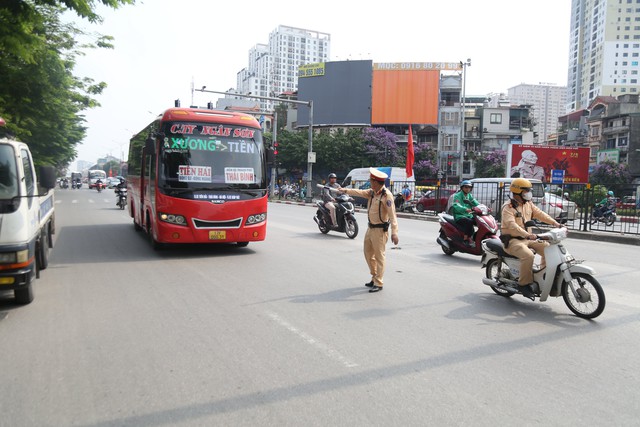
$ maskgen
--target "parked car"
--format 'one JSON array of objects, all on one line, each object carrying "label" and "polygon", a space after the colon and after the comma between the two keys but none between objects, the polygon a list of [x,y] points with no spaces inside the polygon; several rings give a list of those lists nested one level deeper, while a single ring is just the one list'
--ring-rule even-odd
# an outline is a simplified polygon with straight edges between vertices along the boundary
[{"label": "parked car", "polygon": [[574,202],[552,193],[544,192],[544,198],[538,203],[538,207],[559,222],[562,223],[575,220],[579,215],[578,209],[576,203]]},{"label": "parked car", "polygon": [[638,203],[634,197],[630,196],[625,196],[622,200],[618,199],[616,201],[616,208],[619,209],[636,209],[638,205]]},{"label": "parked car", "polygon": [[428,211],[441,212],[446,210],[448,200],[451,195],[455,193],[455,190],[440,188],[442,189],[429,190],[422,195],[416,203],[416,209],[420,212]]}]

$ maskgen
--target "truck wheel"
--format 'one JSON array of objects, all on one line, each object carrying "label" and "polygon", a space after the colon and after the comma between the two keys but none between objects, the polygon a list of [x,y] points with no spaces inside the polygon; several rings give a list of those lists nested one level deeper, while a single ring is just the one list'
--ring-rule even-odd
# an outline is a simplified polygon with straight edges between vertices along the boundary
[{"label": "truck wheel", "polygon": [[28,304],[32,302],[34,298],[33,288],[31,283],[24,287],[14,290],[15,301],[19,304],[24,305]]},{"label": "truck wheel", "polygon": [[48,231],[42,229],[40,240],[38,244],[37,257],[37,266],[38,270],[45,270],[48,266],[49,237]]}]

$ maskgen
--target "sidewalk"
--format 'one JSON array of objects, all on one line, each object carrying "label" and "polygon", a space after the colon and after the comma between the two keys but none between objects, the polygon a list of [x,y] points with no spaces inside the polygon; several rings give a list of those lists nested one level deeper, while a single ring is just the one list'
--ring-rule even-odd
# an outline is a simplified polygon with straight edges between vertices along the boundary
[{"label": "sidewalk", "polygon": [[[582,231],[571,229],[569,229],[568,237],[577,239],[597,241],[616,243],[631,245],[640,246],[640,235],[629,235],[620,233],[592,231]],[[400,218],[405,218],[409,219],[434,222],[438,221],[437,215],[423,214],[415,214],[404,212],[398,212],[397,215]],[[315,203],[307,203],[299,201],[273,199],[268,201],[272,203],[292,204],[304,206],[315,207]],[[366,209],[356,207],[356,212],[366,212]]]}]

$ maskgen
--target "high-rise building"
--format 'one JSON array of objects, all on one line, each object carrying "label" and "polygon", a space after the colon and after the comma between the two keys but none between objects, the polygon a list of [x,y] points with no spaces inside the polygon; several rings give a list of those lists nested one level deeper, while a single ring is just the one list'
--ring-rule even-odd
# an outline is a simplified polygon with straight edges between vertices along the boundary
[{"label": "high-rise building", "polygon": [[615,96],[639,93],[638,77],[640,56],[640,0],[572,0],[570,31],[570,41],[567,92],[567,112],[586,108],[598,96]]},{"label": "high-rise building", "polygon": [[567,92],[567,87],[540,83],[542,84],[521,84],[508,89],[508,98],[511,103],[522,105],[531,105],[534,122],[534,126],[533,130],[537,137],[536,143],[547,144],[549,135],[557,133],[558,125],[558,117],[563,116],[565,111]]},{"label": "high-rise building", "polygon": [[[249,65],[237,74],[237,85],[236,92],[242,94],[249,94],[267,97],[275,97],[281,94],[297,91],[298,77],[298,67],[305,64],[328,62],[330,58],[330,34],[304,29],[280,25],[270,33],[268,44],[258,44],[249,50]],[[262,100],[261,105],[264,110],[272,111],[273,105],[272,101]]]}]

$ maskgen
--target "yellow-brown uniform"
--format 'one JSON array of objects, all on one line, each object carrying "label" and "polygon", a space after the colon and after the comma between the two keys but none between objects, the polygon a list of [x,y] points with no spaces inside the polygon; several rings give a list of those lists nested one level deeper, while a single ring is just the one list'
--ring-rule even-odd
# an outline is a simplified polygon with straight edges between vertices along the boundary
[{"label": "yellow-brown uniform", "polygon": [[540,268],[544,268],[546,264],[544,253],[544,249],[549,243],[535,240],[528,240],[528,236],[532,234],[530,228],[525,227],[525,222],[535,219],[551,225],[559,225],[555,220],[531,202],[520,203],[512,199],[512,201],[507,202],[502,206],[501,223],[501,235],[510,235],[512,238],[505,250],[509,254],[517,257],[521,261],[519,285],[526,285],[533,282],[533,270],[532,272],[535,254],[528,248],[533,248],[541,257]]},{"label": "yellow-brown uniform", "polygon": [[374,189],[368,189],[362,190],[345,188],[341,190],[352,196],[357,196],[367,198],[367,210],[369,226],[364,238],[364,255],[369,268],[371,276],[375,286],[382,287],[385,267],[385,248],[390,234],[381,225],[387,223],[392,235],[398,235],[398,225],[393,198],[389,190],[383,185],[381,190],[374,194]]}]

